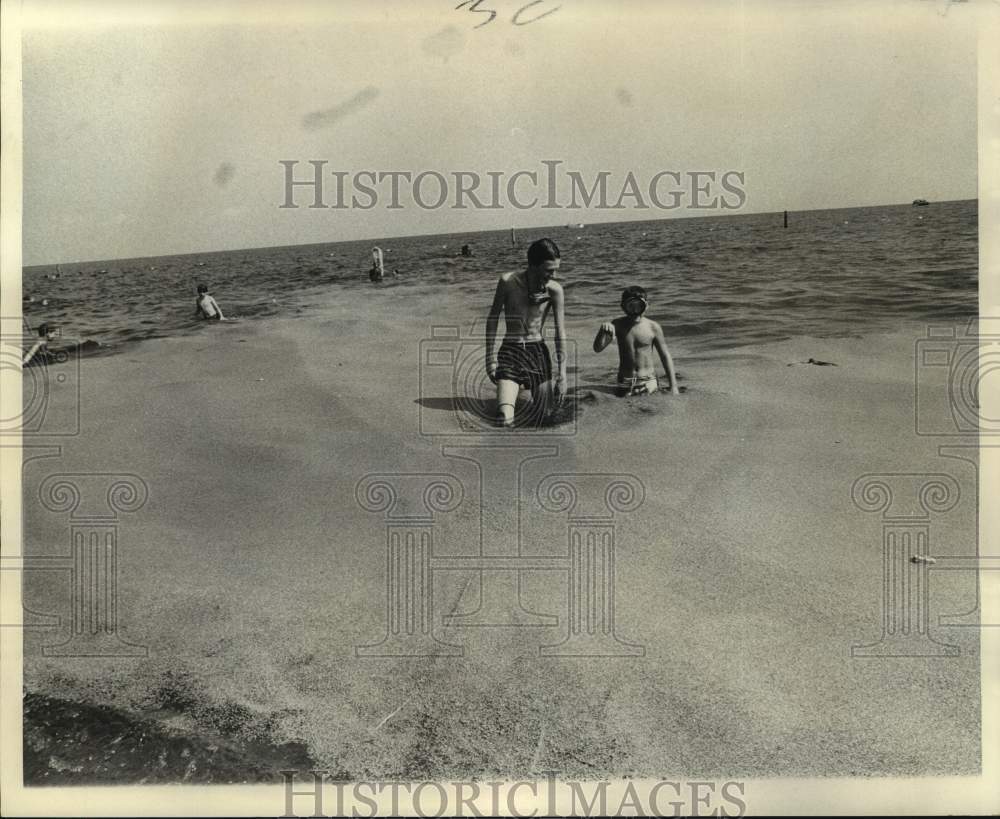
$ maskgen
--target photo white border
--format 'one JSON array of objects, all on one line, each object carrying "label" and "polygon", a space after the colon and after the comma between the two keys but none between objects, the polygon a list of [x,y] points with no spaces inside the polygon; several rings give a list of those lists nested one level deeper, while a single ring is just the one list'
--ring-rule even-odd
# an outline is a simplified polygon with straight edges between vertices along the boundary
[{"label": "photo white border", "polygon": [[[982,764],[981,777],[745,779],[749,815],[891,814],[1000,814],[1000,723],[1000,627],[981,630]],[[0,782],[4,816],[254,816],[282,812],[284,805],[284,786],[205,786],[23,787],[21,757],[22,725],[21,632],[16,628],[0,628]],[[977,15],[979,26],[978,80],[980,315],[1000,317],[1000,48],[1000,3],[976,0],[955,11]],[[3,283],[0,315],[21,317],[21,5],[13,0],[1,0],[0,7],[2,106],[0,274]],[[103,19],[111,23],[127,14],[131,20],[151,25],[252,20],[264,24],[274,13],[287,22],[292,3],[281,3],[277,13],[268,2],[212,2],[184,4],[183,13],[164,2],[146,3],[77,3],[77,12],[51,5],[49,24],[71,26],[84,14],[89,25]],[[18,556],[21,542],[20,449],[8,444],[0,446],[0,522],[4,559]],[[980,536],[982,545],[1000,543],[1000,506],[993,501],[1000,495],[1000,451],[983,449],[980,464]],[[20,576],[16,570],[0,572],[0,623],[15,624],[21,621]],[[1000,571],[980,571],[983,622],[1000,624]],[[21,398],[20,373],[3,370],[0,403],[5,418],[17,416]],[[1000,418],[1000,379],[993,378],[979,394],[986,416]],[[304,20],[323,20],[334,0],[298,4],[294,7]],[[537,800],[517,799],[520,813],[546,813],[544,789]],[[937,0],[911,0],[936,9],[945,5]],[[657,780],[633,780],[633,785],[647,789]],[[20,333],[19,319],[16,327],[3,326],[2,334]],[[401,3],[378,3],[380,17],[387,6]],[[379,807],[389,811],[387,794]],[[887,12],[899,2],[886,0]],[[608,803],[617,804],[612,789]]]}]

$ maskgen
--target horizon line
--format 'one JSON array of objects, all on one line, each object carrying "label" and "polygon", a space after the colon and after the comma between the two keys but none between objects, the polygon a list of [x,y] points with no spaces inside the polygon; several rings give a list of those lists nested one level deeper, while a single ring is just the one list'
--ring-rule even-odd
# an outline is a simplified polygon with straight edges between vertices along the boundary
[{"label": "horizon line", "polygon": [[[470,231],[458,231],[434,233],[403,233],[392,236],[381,235],[338,240],[333,242],[311,242],[187,251],[178,253],[72,260],[21,265],[22,271],[35,268],[65,265],[86,265],[99,263],[138,260],[147,260],[168,257],[198,256],[243,251],[254,251],[301,247],[326,246],[364,242],[460,235],[470,235],[501,232],[508,230],[536,230],[563,229],[568,226],[560,223],[540,226],[528,226],[520,228],[516,225]],[[733,218],[789,213],[811,213],[825,211],[913,206],[914,199],[908,202],[885,203],[870,205],[853,205],[833,207],[722,213],[717,212],[682,216],[666,216],[650,219],[630,219],[614,221],[596,221],[581,223],[587,226],[699,219],[718,218]],[[930,205],[977,201],[979,195],[966,198],[942,200],[928,200]]]}]

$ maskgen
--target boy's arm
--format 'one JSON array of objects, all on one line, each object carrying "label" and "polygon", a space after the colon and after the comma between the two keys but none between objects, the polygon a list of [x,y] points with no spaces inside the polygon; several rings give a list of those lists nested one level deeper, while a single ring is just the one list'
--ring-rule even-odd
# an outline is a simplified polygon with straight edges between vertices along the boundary
[{"label": "boy's arm", "polygon": [[614,325],[610,322],[604,322],[599,329],[595,337],[593,344],[593,348],[594,352],[599,353],[609,345],[615,336]]},{"label": "boy's arm", "polygon": [[555,282],[550,302],[553,308],[555,331],[555,354],[558,371],[555,383],[555,389],[556,397],[560,399],[565,395],[567,387],[567,372],[566,335],[564,323],[564,293],[561,285]]},{"label": "boy's arm", "polygon": [[221,309],[216,300],[212,296],[212,303],[217,312],[219,316],[220,320],[224,320],[225,317]]},{"label": "boy's arm", "polygon": [[663,366],[669,378],[671,394],[675,395],[679,394],[676,375],[672,358],[666,345],[662,330],[658,324],[654,323],[654,335],[653,344],[660,357]]},{"label": "boy's arm", "polygon": [[497,360],[493,351],[499,318],[504,306],[504,282],[502,278],[498,281],[490,311],[487,318],[485,334],[486,338],[486,369],[491,381],[495,381],[495,374],[497,366]]}]

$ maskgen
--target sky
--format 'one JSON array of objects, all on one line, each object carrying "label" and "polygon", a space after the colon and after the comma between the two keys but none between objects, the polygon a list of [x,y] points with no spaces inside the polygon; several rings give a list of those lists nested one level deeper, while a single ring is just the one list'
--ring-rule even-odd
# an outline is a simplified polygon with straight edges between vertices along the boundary
[{"label": "sky", "polygon": [[285,3],[117,3],[24,1],[23,8],[23,263],[28,265],[434,233],[734,212],[630,207],[623,210],[483,209],[422,209],[404,196],[402,208],[343,208],[307,208],[312,197],[298,192],[299,208],[284,208],[284,161],[297,161],[297,178],[311,175],[308,160],[326,160],[325,171],[489,172],[543,171],[542,160],[558,160],[590,181],[607,170],[614,200],[630,170],[642,185],[659,171],[741,171],[746,213],[972,198],[976,196],[976,25],[973,4],[918,0],[697,1],[481,0],[476,10],[452,0]]}]

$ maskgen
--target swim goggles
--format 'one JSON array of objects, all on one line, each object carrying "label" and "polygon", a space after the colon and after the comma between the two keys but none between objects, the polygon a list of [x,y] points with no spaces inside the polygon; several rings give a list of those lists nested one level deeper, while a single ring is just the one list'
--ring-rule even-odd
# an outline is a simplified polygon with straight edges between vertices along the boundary
[{"label": "swim goggles", "polygon": [[640,296],[636,295],[632,295],[622,301],[622,307],[625,312],[630,315],[642,315],[645,311],[648,305],[646,300]]}]

